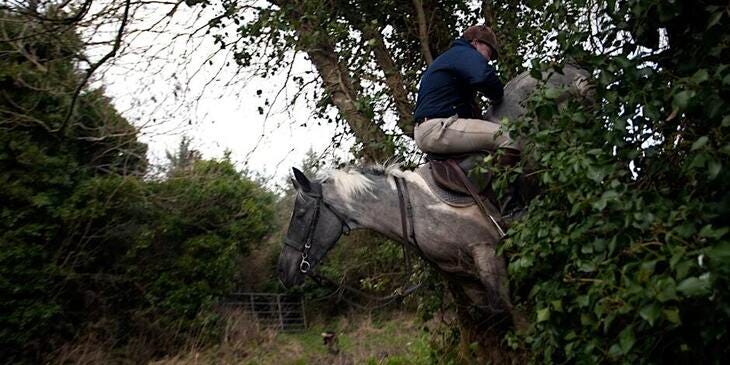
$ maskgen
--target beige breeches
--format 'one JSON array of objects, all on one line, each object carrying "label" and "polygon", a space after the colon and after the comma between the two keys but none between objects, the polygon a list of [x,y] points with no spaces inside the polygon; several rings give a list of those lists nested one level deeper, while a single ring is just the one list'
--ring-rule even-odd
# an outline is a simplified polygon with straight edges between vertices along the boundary
[{"label": "beige breeches", "polygon": [[492,152],[500,148],[505,148],[520,151],[520,146],[508,134],[499,132],[500,124],[492,121],[477,119],[465,119],[455,116],[447,118],[439,118],[429,119],[415,127],[414,136],[417,145],[423,152],[439,154],[456,154],[479,151],[488,151]]}]

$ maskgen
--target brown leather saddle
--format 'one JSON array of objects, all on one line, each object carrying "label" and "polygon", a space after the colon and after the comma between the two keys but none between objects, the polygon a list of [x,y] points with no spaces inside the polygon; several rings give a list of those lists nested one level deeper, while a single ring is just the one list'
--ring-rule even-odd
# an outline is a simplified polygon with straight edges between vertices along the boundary
[{"label": "brown leather saddle", "polygon": [[[430,166],[429,170],[434,183],[440,188],[458,196],[469,197],[475,201],[485,215],[495,217],[499,216],[510,221],[514,220],[523,214],[528,201],[539,194],[539,187],[536,180],[525,175],[520,176],[508,189],[505,196],[498,196],[491,187],[493,175],[488,171],[474,169],[479,166],[489,154],[487,151],[473,153],[454,155],[442,155],[430,154],[426,156]],[[519,155],[507,155],[495,163],[514,165],[519,159]]]},{"label": "brown leather saddle", "polygon": [[491,173],[487,172],[481,174],[473,172],[478,165],[489,155],[484,151],[483,153],[452,155],[439,155],[431,154],[427,155],[427,159],[430,163],[431,168],[430,171],[435,183],[441,188],[457,194],[471,196],[473,195],[470,190],[475,191],[481,200],[488,199],[494,204],[497,201],[495,195],[491,188]]},{"label": "brown leather saddle", "polygon": [[452,193],[469,196],[473,199],[485,216],[499,227],[502,214],[500,203],[491,187],[492,176],[490,172],[473,173],[488,154],[485,152],[481,153],[456,155],[438,155],[430,154],[426,156],[430,163],[430,169],[433,180],[440,188],[451,191]]}]

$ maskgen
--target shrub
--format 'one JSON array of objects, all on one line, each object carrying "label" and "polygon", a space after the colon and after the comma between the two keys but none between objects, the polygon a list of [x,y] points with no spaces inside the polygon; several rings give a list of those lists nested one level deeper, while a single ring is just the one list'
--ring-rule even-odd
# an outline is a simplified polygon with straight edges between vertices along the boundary
[{"label": "shrub", "polygon": [[[236,261],[269,232],[275,198],[234,167],[228,159],[213,161],[198,160],[161,181],[144,180],[146,146],[137,140],[137,130],[115,110],[101,90],[84,90],[69,120],[66,116],[74,88],[81,82],[75,57],[82,53],[80,42],[73,30],[60,35],[45,32],[41,24],[20,21],[1,11],[0,25],[11,39],[24,31],[37,36],[19,37],[18,44],[0,43],[0,198],[0,357],[10,362],[38,362],[50,351],[90,330],[102,335],[101,342],[122,345],[137,336],[146,338],[157,353],[184,342],[180,337],[217,329],[211,305],[230,290]],[[31,61],[20,49],[35,56]]]},{"label": "shrub", "polygon": [[[533,314],[529,332],[516,336],[522,345],[531,349],[534,363],[576,362],[581,363],[617,362],[632,363],[700,362],[717,363],[728,356],[730,319],[727,285],[730,243],[726,218],[730,212],[728,153],[730,70],[724,63],[728,55],[725,9],[706,2],[667,2],[634,0],[595,5],[579,1],[550,3],[544,19],[547,29],[555,29],[554,39],[563,55],[559,58],[577,61],[593,71],[597,103],[593,109],[575,102],[558,109],[552,92],[546,91],[532,100],[529,117],[516,123],[512,132],[529,137],[532,143],[527,155],[541,166],[535,173],[544,193],[530,204],[528,216],[512,229],[511,237],[502,248],[509,257],[509,271],[518,304]],[[598,29],[590,25],[589,11],[597,13]],[[534,62],[538,70],[554,64]],[[664,45],[658,40],[661,33],[668,37]]]}]

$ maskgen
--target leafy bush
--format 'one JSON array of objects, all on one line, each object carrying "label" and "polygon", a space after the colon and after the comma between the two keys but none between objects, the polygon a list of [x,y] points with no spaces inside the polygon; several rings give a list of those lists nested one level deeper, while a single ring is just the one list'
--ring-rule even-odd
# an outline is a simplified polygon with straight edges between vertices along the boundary
[{"label": "leafy bush", "polygon": [[12,39],[22,30],[35,37],[20,37],[18,43],[0,42],[0,194],[0,357],[11,362],[37,362],[47,353],[91,328],[121,345],[134,336],[145,336],[158,353],[181,341],[187,333],[213,329],[211,305],[230,290],[237,260],[268,233],[273,215],[274,197],[236,169],[227,158],[220,161],[197,160],[160,181],[144,180],[146,146],[137,140],[137,130],[118,114],[101,90],[83,90],[74,112],[66,119],[73,91],[81,80],[74,58],[83,52],[75,33],[49,34],[39,24],[18,22],[3,12],[0,25]]},{"label": "leafy bush", "polygon": [[[135,206],[126,204],[141,195],[139,181],[131,181],[123,176],[144,171],[146,146],[136,141],[136,130],[116,112],[100,91],[85,91],[80,95],[77,112],[72,115],[67,129],[63,127],[73,89],[80,80],[71,57],[81,51],[79,38],[71,31],[60,37],[47,35],[37,24],[25,24],[3,12],[1,25],[9,38],[35,33],[37,37],[22,38],[16,43],[2,42],[0,64],[0,185],[0,279],[0,346],[3,359],[21,353],[36,356],[74,334],[80,324],[93,319],[90,309],[95,307],[97,294],[113,289],[113,278],[106,273],[107,257],[114,254],[105,249],[123,240],[123,233],[115,240],[106,241],[114,224],[128,222],[124,214],[134,214]],[[112,214],[119,207],[125,208]]]},{"label": "leafy bush", "polygon": [[[730,213],[728,154],[730,67],[724,63],[728,58],[727,9],[708,2],[631,0],[601,4],[579,1],[549,3],[543,21],[565,58],[582,64],[593,72],[597,104],[591,108],[577,102],[557,108],[553,92],[547,91],[531,100],[530,116],[514,124],[512,133],[528,136],[532,143],[527,155],[541,166],[535,173],[544,193],[530,204],[528,216],[514,227],[503,249],[509,258],[509,271],[518,304],[532,314],[530,331],[510,338],[532,350],[535,363],[575,362],[592,364],[601,362],[644,363],[691,362],[718,363],[729,355],[730,304],[727,291],[730,250],[727,219]],[[536,69],[554,65],[535,61]]]},{"label": "leafy bush", "polygon": [[237,258],[248,253],[252,246],[257,245],[272,228],[274,196],[267,192],[236,170],[229,160],[217,161],[195,161],[189,170],[177,173],[166,180],[150,183],[148,197],[153,206],[149,222],[138,234],[136,242],[125,255],[124,266],[130,278],[142,285],[152,320],[165,322],[178,320],[182,318],[195,319],[201,308],[214,303],[216,299],[226,295],[232,290]]}]

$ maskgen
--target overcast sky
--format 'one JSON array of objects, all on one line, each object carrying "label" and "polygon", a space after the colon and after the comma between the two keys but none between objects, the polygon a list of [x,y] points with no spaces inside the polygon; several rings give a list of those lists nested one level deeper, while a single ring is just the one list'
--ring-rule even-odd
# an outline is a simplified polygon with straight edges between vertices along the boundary
[{"label": "overcast sky", "polygon": [[[162,32],[137,33],[127,38],[129,45],[114,62],[99,74],[106,91],[122,114],[142,130],[140,139],[149,145],[148,156],[153,163],[164,162],[165,151],[176,149],[183,134],[193,138],[193,147],[201,152],[205,158],[221,158],[226,150],[230,150],[232,158],[239,168],[248,168],[268,177],[274,177],[276,182],[283,182],[291,167],[300,165],[308,150],[344,156],[353,141],[346,142],[344,147],[324,152],[336,132],[332,125],[318,125],[311,116],[312,111],[302,97],[293,107],[287,107],[297,89],[292,83],[285,88],[286,72],[264,79],[238,72],[236,66],[224,66],[233,59],[226,51],[215,54],[218,49],[211,36],[200,32],[199,37],[177,36],[205,23],[195,20],[198,9],[191,9],[184,5],[179,7],[170,24],[163,28],[164,23],[157,25]],[[155,5],[137,14],[137,21],[129,30],[145,28],[161,19],[171,7]],[[316,75],[311,64],[299,55],[291,73],[310,80]],[[276,98],[270,111],[263,103],[267,99],[271,102]],[[198,19],[210,19],[213,15],[207,13]],[[259,113],[258,107],[264,107],[265,116]],[[96,32],[95,37],[104,37],[103,32]]]}]

